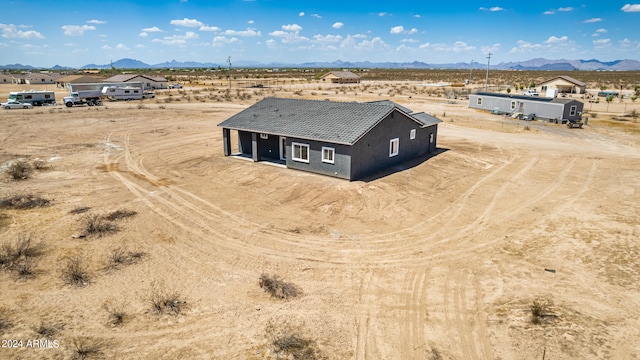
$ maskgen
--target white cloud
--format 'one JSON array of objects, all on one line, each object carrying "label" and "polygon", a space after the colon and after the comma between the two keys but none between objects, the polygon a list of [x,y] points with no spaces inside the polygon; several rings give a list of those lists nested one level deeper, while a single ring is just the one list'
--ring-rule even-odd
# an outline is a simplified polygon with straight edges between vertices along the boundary
[{"label": "white cloud", "polygon": [[532,52],[540,49],[543,46],[540,44],[534,44],[527,41],[522,40],[519,40],[515,43],[517,43],[517,47],[512,48],[510,52],[511,53],[521,53]]},{"label": "white cloud", "polygon": [[625,4],[621,9],[622,11],[627,12],[640,12],[640,4]]},{"label": "white cloud", "polygon": [[148,28],[143,28],[142,31],[145,32],[149,33],[154,32],[164,32],[161,29],[155,26],[154,27]]},{"label": "white cloud", "polygon": [[98,20],[90,20],[88,21],[87,22],[87,23],[94,24],[106,24],[106,21]]},{"label": "white cloud", "polygon": [[130,49],[123,44],[119,44],[116,46],[116,50],[123,51],[127,51]]},{"label": "white cloud", "polygon": [[254,20],[250,20],[246,22],[249,24],[254,24]]},{"label": "white cloud", "polygon": [[498,6],[488,8],[482,7],[480,7],[481,12],[482,11],[489,11],[494,12],[501,11],[505,10],[503,8]]},{"label": "white cloud", "polygon": [[343,40],[343,37],[339,35],[328,35],[324,36],[320,34],[313,36],[314,41],[325,44],[330,43],[335,43],[339,42]]},{"label": "white cloud", "polygon": [[598,39],[592,41],[593,44],[596,49],[602,49],[611,46],[611,40],[609,39]]},{"label": "white cloud", "polygon": [[145,38],[148,36],[148,33],[143,31],[144,32],[139,33],[139,35],[137,36]]},{"label": "white cloud", "polygon": [[311,14],[310,16],[315,18],[320,19],[323,17],[318,14]]},{"label": "white cloud", "polygon": [[221,30],[219,27],[215,26],[208,26],[204,25],[206,26],[201,26],[199,29],[199,31],[210,32],[216,32]]},{"label": "white cloud", "polygon": [[302,27],[296,24],[289,24],[287,25],[282,25],[282,27],[281,28],[286,31],[291,31],[298,32],[303,29],[302,28]]},{"label": "white cloud", "polygon": [[597,37],[608,32],[606,29],[602,28],[601,29],[597,29],[592,35],[592,37]]},{"label": "white cloud", "polygon": [[107,45],[103,45],[101,48],[101,49],[106,50],[112,50],[112,49],[111,47]]},{"label": "white cloud", "polygon": [[417,18],[421,18],[421,15],[420,14],[416,14],[412,17]]},{"label": "white cloud", "polygon": [[591,19],[584,20],[583,23],[595,23],[600,22],[603,20],[600,18],[589,18]]},{"label": "white cloud", "polygon": [[377,14],[379,15],[377,16],[383,17],[389,14],[385,12],[381,12]]},{"label": "white cloud", "polygon": [[89,25],[65,25],[61,27],[64,30],[64,34],[68,36],[83,36],[85,31],[93,30],[97,29],[93,26]]},{"label": "white cloud", "polygon": [[23,31],[18,29],[14,24],[4,24],[0,23],[0,30],[2,30],[2,37],[7,38],[15,38],[28,39],[33,38],[40,39],[44,39],[44,36],[40,33],[36,31],[32,30]]},{"label": "white cloud", "polygon": [[191,19],[185,18],[181,20],[171,20],[170,23],[172,25],[187,27],[200,27],[204,26],[204,24],[196,19]]},{"label": "white cloud", "polygon": [[557,11],[564,12],[569,12],[575,10],[571,7],[562,7],[557,9],[559,10]]},{"label": "white cloud", "polygon": [[418,31],[417,29],[413,28],[409,30],[405,30],[403,26],[401,25],[390,28],[390,33],[393,34],[409,34],[409,35],[417,33]]},{"label": "white cloud", "polygon": [[477,47],[468,45],[466,42],[458,41],[451,45],[444,43],[437,43],[433,44],[428,42],[418,46],[418,49],[428,49],[433,51],[444,52],[448,52],[459,53],[469,51],[473,51]]},{"label": "white cloud", "polygon": [[153,39],[152,42],[161,43],[161,44],[170,45],[182,45],[186,44],[187,40],[190,40],[197,39],[199,35],[193,32],[187,32],[183,35],[176,35],[165,37],[161,39]]},{"label": "white cloud", "polygon": [[348,51],[380,51],[387,50],[389,47],[380,37],[376,37],[370,40],[366,39],[359,42],[355,40],[355,38],[348,36],[340,45],[340,49]]},{"label": "white cloud", "polygon": [[303,17],[305,16],[305,13],[304,12],[300,12],[298,15],[298,16]]},{"label": "white cloud", "polygon": [[568,39],[568,37],[567,36],[563,36],[559,38],[555,36],[551,36],[545,41],[543,42],[546,44],[553,44],[566,43]]},{"label": "white cloud", "polygon": [[239,31],[233,30],[228,30],[224,31],[224,35],[236,36],[251,37],[258,36],[262,36],[261,32],[254,29],[249,28],[246,30]]},{"label": "white cloud", "polygon": [[217,36],[213,38],[212,43],[214,47],[221,47],[225,45],[230,44],[238,43],[241,41],[240,40],[234,37],[228,38],[224,36]]},{"label": "white cloud", "polygon": [[553,10],[550,10],[546,11],[542,14],[547,15],[551,15],[555,14],[555,11]]},{"label": "white cloud", "polygon": [[332,28],[337,29],[339,29],[343,27],[345,25],[341,22],[337,22],[332,25]]}]

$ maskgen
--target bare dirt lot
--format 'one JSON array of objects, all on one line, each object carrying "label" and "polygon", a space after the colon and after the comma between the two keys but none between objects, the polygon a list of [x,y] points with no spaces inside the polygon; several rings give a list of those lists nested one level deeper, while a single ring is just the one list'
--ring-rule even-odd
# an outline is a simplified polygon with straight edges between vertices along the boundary
[{"label": "bare dirt lot", "polygon": [[[3,267],[0,273],[0,359],[57,359],[87,356],[123,359],[271,359],[280,343],[280,359],[290,352],[307,350],[307,359],[640,359],[640,126],[634,118],[622,121],[602,113],[582,130],[538,122],[524,122],[467,109],[466,103],[408,95],[390,98],[415,111],[426,111],[441,118],[437,156],[374,180],[351,182],[223,156],[220,122],[259,99],[230,102],[162,102],[161,91],[158,99],[68,109],[60,106],[0,112],[0,164],[3,169],[0,200],[29,195],[51,202],[26,209],[0,207],[0,239]],[[285,300],[272,297],[258,286],[261,274],[275,275],[300,293]],[[22,181],[8,176],[9,165],[21,159],[38,166]],[[353,101],[378,100],[386,96],[331,92],[315,96]]]}]

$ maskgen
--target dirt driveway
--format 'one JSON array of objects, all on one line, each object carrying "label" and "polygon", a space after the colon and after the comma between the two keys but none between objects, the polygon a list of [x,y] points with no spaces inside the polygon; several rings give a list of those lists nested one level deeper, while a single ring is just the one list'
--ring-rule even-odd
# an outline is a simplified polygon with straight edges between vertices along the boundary
[{"label": "dirt driveway", "polygon": [[[0,243],[10,244],[23,235],[43,244],[32,277],[22,279],[9,269],[0,272],[1,308],[10,325],[0,330],[3,339],[33,339],[42,325],[54,326],[58,348],[0,348],[0,358],[68,358],[91,346],[103,357],[127,359],[263,359],[273,357],[272,329],[291,329],[298,337],[314,341],[327,359],[535,359],[626,359],[640,358],[640,243],[640,148],[636,135],[592,121],[584,130],[537,123],[524,130],[523,123],[469,110],[463,105],[413,101],[402,105],[442,117],[437,156],[374,180],[352,182],[224,157],[219,123],[255,101],[240,103],[137,104],[117,103],[95,108],[43,108],[0,112],[0,165],[19,159],[43,159],[47,164],[24,181],[3,179],[1,195],[30,194],[51,200],[51,205],[25,210],[1,209]],[[123,209],[137,214],[115,222],[119,232],[83,237],[89,216],[106,214]],[[273,299],[259,288],[257,279],[265,272],[301,289],[302,295],[288,300]],[[150,299],[157,288],[173,290],[183,307],[179,315],[154,313]],[[84,287],[66,286],[61,277],[69,257],[79,257],[90,279]],[[112,250],[123,247],[144,254],[136,261],[112,268]],[[113,327],[103,304],[118,303],[126,314],[122,325]],[[537,298],[552,301],[535,325],[531,319],[531,306]]]}]

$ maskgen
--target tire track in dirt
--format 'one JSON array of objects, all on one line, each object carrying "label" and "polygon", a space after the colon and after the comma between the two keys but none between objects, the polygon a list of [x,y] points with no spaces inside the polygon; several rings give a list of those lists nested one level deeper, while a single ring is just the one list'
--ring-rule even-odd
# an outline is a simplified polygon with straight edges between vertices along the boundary
[{"label": "tire track in dirt", "polygon": [[427,302],[426,284],[429,272],[426,268],[419,268],[407,276],[407,280],[404,285],[402,294],[403,314],[402,314],[404,325],[403,333],[398,338],[402,343],[402,353],[406,356],[416,359],[422,358],[427,345],[426,342],[425,329]]},{"label": "tire track in dirt", "polygon": [[372,297],[370,293],[371,289],[370,288],[373,272],[370,268],[362,278],[359,291],[358,316],[356,320],[357,331],[356,336],[356,343],[355,350],[356,348],[355,360],[362,360],[369,359],[368,354],[369,354],[368,350],[369,342],[368,344],[370,321],[372,310]]}]

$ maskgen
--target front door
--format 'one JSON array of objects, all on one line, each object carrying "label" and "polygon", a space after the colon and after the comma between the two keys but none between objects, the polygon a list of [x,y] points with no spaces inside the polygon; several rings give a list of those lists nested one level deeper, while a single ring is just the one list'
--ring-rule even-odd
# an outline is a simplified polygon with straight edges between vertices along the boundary
[{"label": "front door", "polygon": [[286,160],[286,137],[280,136],[279,139],[279,149],[280,159],[282,160]]}]

